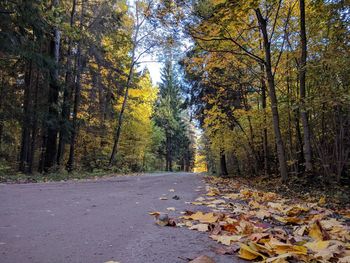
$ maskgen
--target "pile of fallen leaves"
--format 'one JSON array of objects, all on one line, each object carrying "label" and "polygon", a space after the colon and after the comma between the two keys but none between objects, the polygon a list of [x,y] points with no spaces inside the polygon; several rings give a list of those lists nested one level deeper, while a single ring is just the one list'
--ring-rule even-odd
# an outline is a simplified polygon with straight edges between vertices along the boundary
[{"label": "pile of fallen leaves", "polygon": [[206,193],[190,204],[206,207],[200,211],[184,211],[178,219],[170,219],[160,213],[152,214],[161,219],[156,222],[164,222],[159,225],[167,225],[187,228],[203,232],[208,232],[210,237],[225,246],[215,251],[224,254],[236,254],[243,259],[267,262],[329,262],[350,263],[350,214],[349,210],[336,211],[323,207],[325,200],[320,199],[318,203],[302,202],[288,199],[274,193],[255,190],[232,180],[210,177],[206,189]]}]

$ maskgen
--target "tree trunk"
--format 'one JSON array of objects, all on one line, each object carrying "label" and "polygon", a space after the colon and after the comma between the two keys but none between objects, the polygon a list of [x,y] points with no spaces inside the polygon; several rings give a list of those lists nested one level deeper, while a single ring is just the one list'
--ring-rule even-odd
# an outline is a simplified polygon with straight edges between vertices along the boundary
[{"label": "tree trunk", "polygon": [[[67,169],[70,173],[74,170],[75,158],[75,153],[76,139],[78,132],[78,113],[80,101],[81,85],[81,76],[83,69],[81,45],[82,45],[82,40],[79,40],[78,45],[76,58],[77,62],[77,64],[76,68],[77,68],[75,88],[74,95],[73,118],[72,123],[72,131],[70,139],[70,145],[69,158],[67,164]],[[80,20],[80,25],[79,25],[81,32],[83,29],[83,22],[85,11],[85,4],[88,0],[83,0],[82,2]]]},{"label": "tree trunk", "polygon": [[[53,34],[52,39],[50,45],[50,55],[54,62],[54,64],[50,70],[50,79],[48,100],[49,106],[47,125],[47,136],[45,157],[44,170],[47,172],[56,163],[57,149],[57,137],[59,128],[58,121],[59,117],[57,108],[58,104],[59,88],[59,69],[58,67],[59,63],[60,47],[60,43],[61,35],[59,29],[55,27],[53,30]],[[53,0],[53,6],[54,8],[59,6],[59,0]]]},{"label": "tree trunk", "polygon": [[288,173],[286,161],[284,145],[280,128],[280,124],[278,108],[278,102],[276,94],[274,76],[272,72],[270,42],[268,37],[267,28],[267,21],[262,16],[260,9],[255,9],[256,13],[259,24],[263,37],[263,42],[265,57],[265,72],[268,84],[269,90],[269,95],[271,103],[271,108],[273,120],[274,131],[277,149],[277,152],[279,164],[279,168],[281,175],[283,181],[286,181],[288,177]]},{"label": "tree trunk", "polygon": [[136,15],[135,13],[136,19],[136,24],[134,24],[135,33],[132,40],[131,65],[130,63],[130,66],[127,81],[125,87],[125,91],[123,99],[122,107],[118,117],[118,120],[116,130],[114,143],[112,151],[109,162],[109,167],[110,167],[114,164],[118,149],[118,145],[120,137],[124,114],[126,108],[128,97],[128,95],[129,89],[133,80],[134,70],[135,65],[139,57],[136,57],[136,49],[139,43],[140,43],[138,37],[140,28],[143,22],[140,22],[138,17],[139,11],[137,2],[136,4],[136,11],[135,9]]},{"label": "tree trunk", "polygon": [[[264,116],[263,117],[263,126],[264,124],[263,132],[263,136],[262,134],[263,140],[263,155],[264,169],[264,173],[267,177],[269,168],[268,163],[268,146],[267,127],[266,108],[267,107],[266,98],[266,85],[265,80],[263,76],[262,75],[260,79],[261,85],[261,95],[263,112]],[[260,65],[262,73],[263,74],[264,72],[264,65],[262,64]]]},{"label": "tree trunk", "polygon": [[[72,94],[73,90],[72,89],[74,80],[73,76],[72,53],[72,41],[70,38],[68,41],[67,54],[66,71],[64,91],[64,95],[62,108],[60,129],[57,156],[57,165],[61,165],[65,152],[65,146],[67,141],[69,137],[68,125],[70,117],[71,106],[72,98]],[[73,0],[70,21],[70,27],[72,28],[74,25],[74,20],[76,9],[76,0]]]},{"label": "tree trunk", "polygon": [[226,158],[224,150],[221,150],[220,153],[220,175],[224,177],[228,176],[227,164],[226,163]]},{"label": "tree trunk", "polygon": [[116,155],[117,155],[118,145],[120,137],[123,120],[124,114],[126,108],[128,97],[129,88],[130,86],[133,73],[133,69],[130,69],[130,71],[126,85],[125,91],[123,99],[122,107],[118,117],[117,127],[115,135],[114,143],[112,151],[109,162],[109,166],[111,167],[114,164]]},{"label": "tree trunk", "polygon": [[310,129],[308,118],[308,115],[305,103],[306,95],[306,74],[307,52],[307,40],[306,36],[305,15],[305,4],[304,0],[299,0],[300,12],[300,27],[301,49],[300,66],[299,70],[300,100],[300,113],[303,129],[304,136],[303,137],[304,145],[303,149],[305,161],[305,168],[306,172],[311,172],[313,167],[312,166],[312,155]]},{"label": "tree trunk", "polygon": [[4,109],[3,108],[3,104],[5,93],[5,78],[3,74],[1,74],[0,94],[0,157],[1,159],[2,149],[2,140],[4,128],[4,118],[3,113]]},{"label": "tree trunk", "polygon": [[33,170],[36,144],[38,118],[37,113],[38,115],[38,102],[39,82],[39,76],[40,74],[38,69],[37,72],[36,81],[35,85],[33,109],[31,116],[32,128],[32,134],[30,152],[29,158],[28,173],[32,175]]},{"label": "tree trunk", "polygon": [[170,134],[169,139],[169,171],[172,172],[173,170],[173,163],[172,156],[173,158],[172,153],[172,140],[171,140],[172,138]]},{"label": "tree trunk", "polygon": [[27,173],[27,168],[30,151],[30,134],[31,112],[31,98],[32,94],[31,93],[33,64],[30,60],[28,68],[25,74],[25,78],[24,85],[25,83],[24,92],[23,111],[22,130],[21,147],[19,165],[19,170],[24,173]]}]

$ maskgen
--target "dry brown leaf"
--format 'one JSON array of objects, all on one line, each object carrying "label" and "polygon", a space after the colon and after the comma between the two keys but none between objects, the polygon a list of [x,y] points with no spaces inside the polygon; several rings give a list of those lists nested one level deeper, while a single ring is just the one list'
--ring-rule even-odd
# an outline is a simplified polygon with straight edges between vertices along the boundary
[{"label": "dry brown leaf", "polygon": [[340,254],[343,248],[341,244],[337,243],[335,243],[326,248],[317,252],[314,256],[317,259],[321,259],[326,261],[327,262],[332,258],[333,258],[335,254]]},{"label": "dry brown leaf", "polygon": [[346,257],[339,258],[338,263],[350,263],[350,256],[344,256]]},{"label": "dry brown leaf", "polygon": [[306,246],[306,247],[314,252],[318,252],[325,249],[329,246],[330,242],[328,241],[316,241],[312,242],[308,242],[303,245]]},{"label": "dry brown leaf", "polygon": [[227,224],[222,226],[222,230],[232,233],[236,233],[237,232],[237,228],[238,224],[230,223],[232,224]]},{"label": "dry brown leaf", "polygon": [[209,231],[209,227],[208,224],[198,224],[194,225],[193,224],[190,228],[189,226],[189,229],[194,230],[196,230],[200,232],[205,232]]},{"label": "dry brown leaf", "polygon": [[287,258],[290,257],[294,256],[293,255],[292,253],[288,253],[284,254],[274,257],[266,259],[265,263],[288,263],[288,262]]},{"label": "dry brown leaf", "polygon": [[239,249],[240,248],[238,244],[234,244],[230,246],[224,246],[226,247],[221,246],[213,249],[214,252],[218,254],[225,255],[234,255],[234,253],[236,253]]},{"label": "dry brown leaf", "polygon": [[215,261],[211,258],[205,255],[201,256],[200,256],[188,262],[191,263],[215,263]]},{"label": "dry brown leaf", "polygon": [[149,215],[158,216],[162,213],[161,212],[155,211],[154,212],[150,212],[148,213]]},{"label": "dry brown leaf", "polygon": [[283,211],[284,210],[284,206],[280,203],[270,202],[269,201],[267,205],[270,207],[279,211]]},{"label": "dry brown leaf", "polygon": [[240,240],[243,237],[240,235],[211,235],[210,237],[214,240],[227,246],[229,246],[233,243],[231,242],[236,242]]},{"label": "dry brown leaf", "polygon": [[287,217],[275,216],[274,218],[279,221],[287,224],[301,224],[305,221],[300,218],[296,217]]},{"label": "dry brown leaf", "polygon": [[271,213],[270,212],[266,210],[261,209],[259,210],[255,212],[256,211],[252,211],[250,212],[254,212],[250,214],[257,216],[255,217],[262,219],[269,218],[271,217]]},{"label": "dry brown leaf", "polygon": [[298,206],[294,206],[290,208],[289,208],[284,211],[287,216],[292,216],[290,217],[299,216],[301,213],[306,212],[310,210],[306,207]]},{"label": "dry brown leaf", "polygon": [[304,226],[297,227],[294,231],[294,235],[304,236],[303,235],[305,234],[307,227],[308,226],[302,225]]}]

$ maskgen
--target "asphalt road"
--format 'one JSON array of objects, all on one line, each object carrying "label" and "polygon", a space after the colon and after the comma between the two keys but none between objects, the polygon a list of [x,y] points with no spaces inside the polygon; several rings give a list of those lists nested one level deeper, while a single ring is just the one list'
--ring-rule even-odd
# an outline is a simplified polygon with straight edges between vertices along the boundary
[{"label": "asphalt road", "polygon": [[[200,175],[179,173],[138,176],[129,176],[87,181],[79,181],[48,183],[0,185],[0,263],[34,262],[43,263],[101,263],[111,260],[123,263],[146,263],[150,262],[169,263],[184,263],[186,258],[193,258],[203,254],[213,257],[217,263],[239,262],[231,256],[216,255],[211,249],[218,244],[208,238],[207,234],[182,228],[161,227],[154,224],[154,219],[147,213],[151,211],[166,211],[166,207],[175,207],[177,211],[168,213],[170,216],[186,209],[194,210],[198,208],[184,203],[187,201],[193,201],[200,193],[195,191],[196,187],[204,184]],[[169,200],[158,199],[165,194]],[[171,199],[174,195],[178,195],[180,200]],[[175,193],[168,190],[174,189]]]}]

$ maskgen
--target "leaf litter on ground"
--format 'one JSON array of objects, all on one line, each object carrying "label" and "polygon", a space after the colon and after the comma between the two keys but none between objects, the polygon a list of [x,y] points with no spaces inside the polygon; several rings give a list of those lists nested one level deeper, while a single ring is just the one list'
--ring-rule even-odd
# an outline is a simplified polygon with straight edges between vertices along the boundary
[{"label": "leaf litter on ground", "polygon": [[323,207],[324,199],[317,202],[310,202],[285,198],[275,193],[256,190],[232,179],[226,179],[215,177],[206,177],[206,193],[192,202],[192,205],[208,207],[211,211],[184,211],[180,217],[174,219],[167,218],[167,225],[187,228],[202,232],[207,232],[210,238],[223,245],[222,249],[216,247],[215,252],[222,254],[237,254],[240,258],[253,261],[281,263],[288,262],[346,262],[350,263],[350,213],[348,209],[344,209],[337,211]]}]

